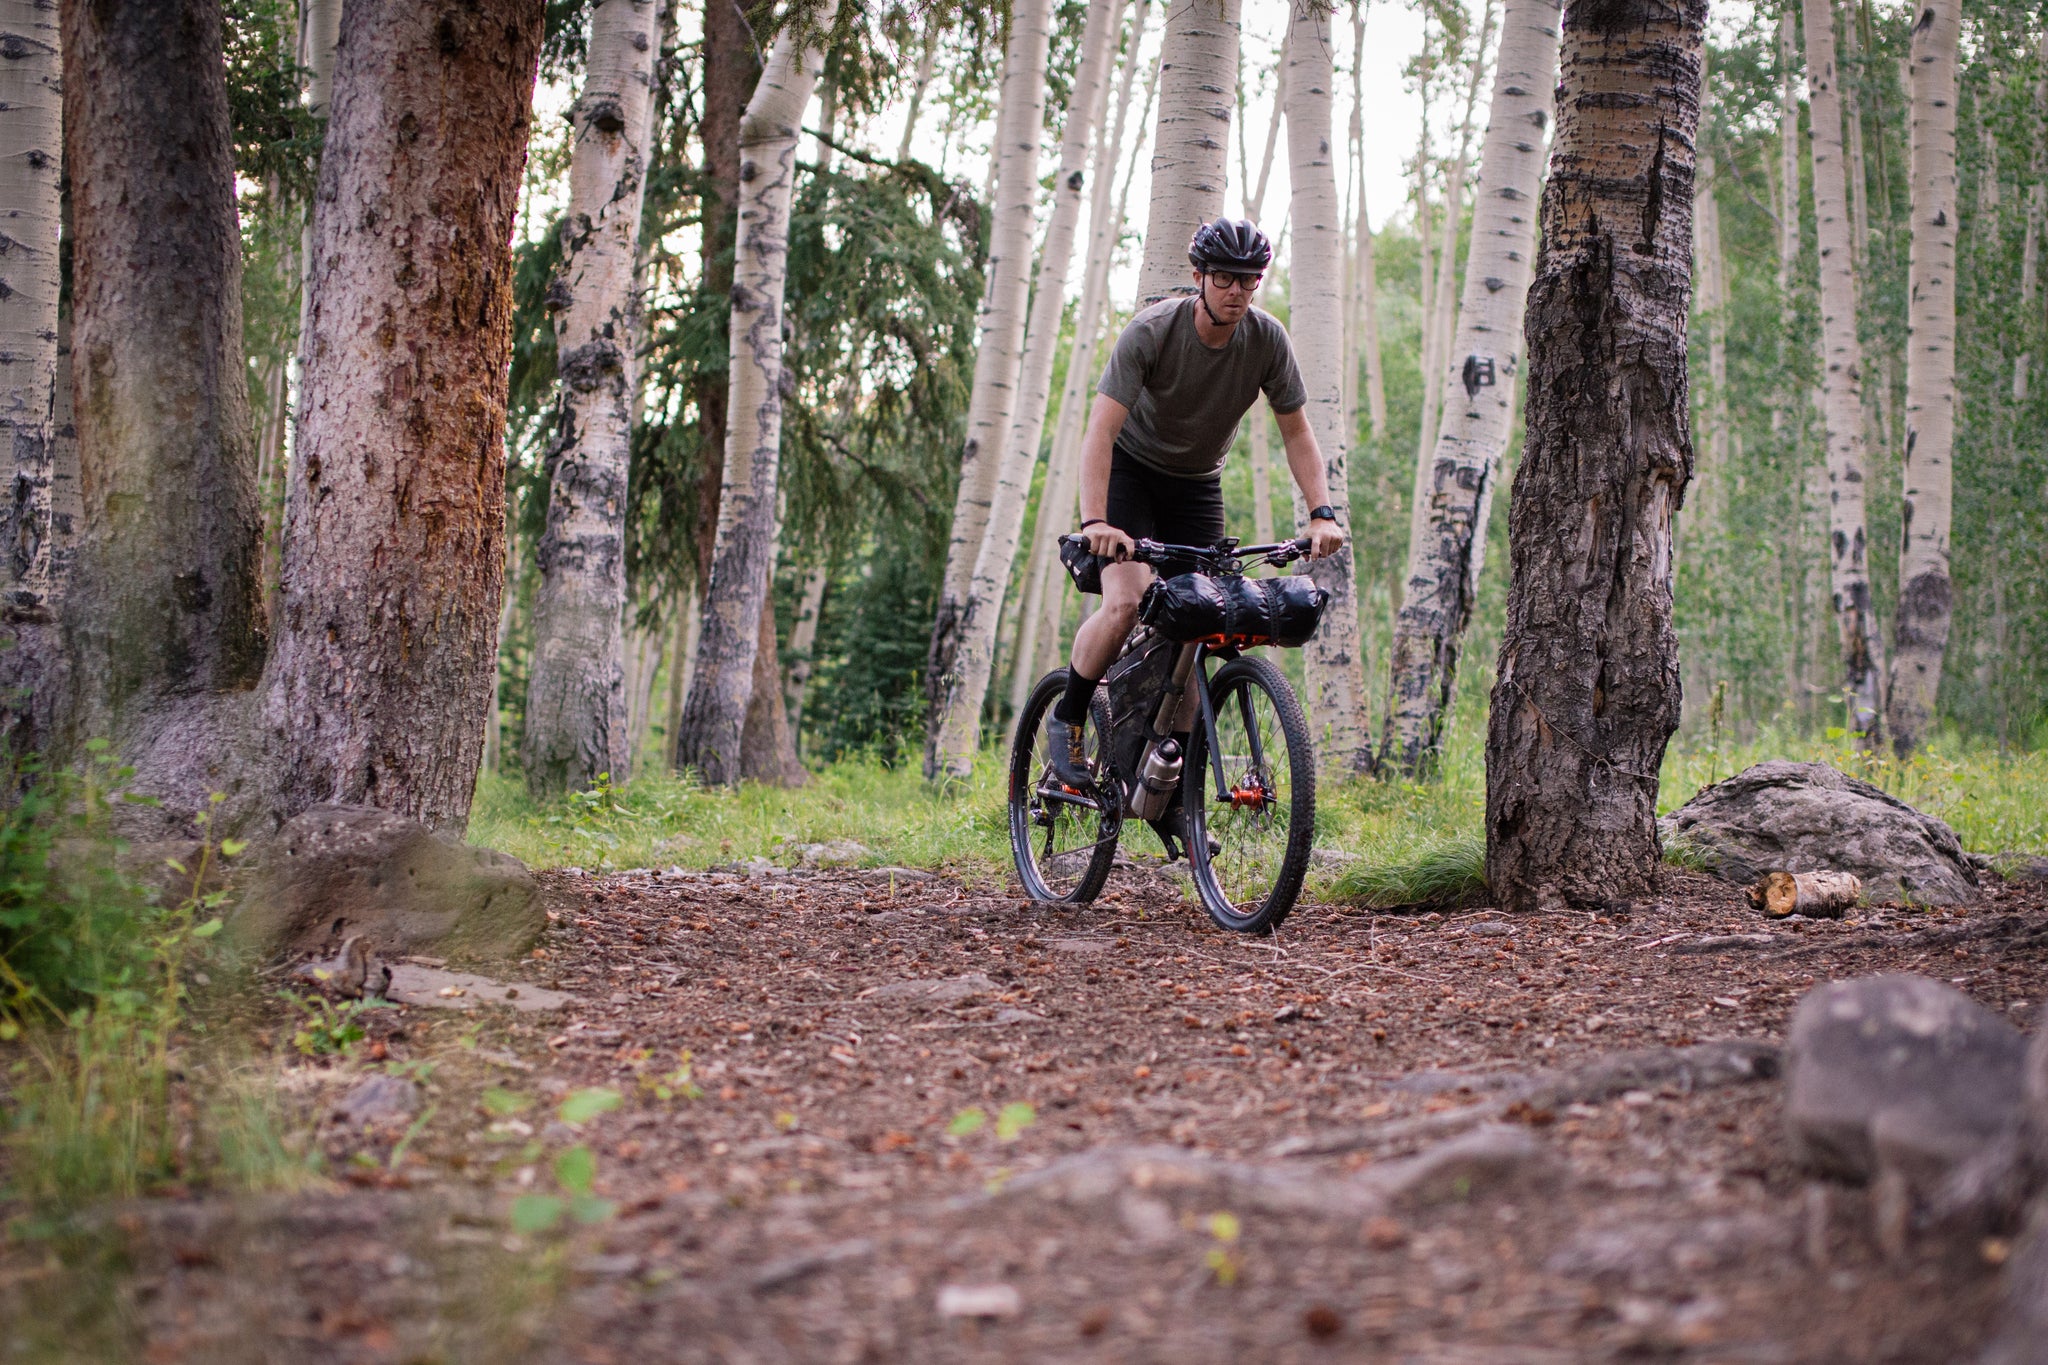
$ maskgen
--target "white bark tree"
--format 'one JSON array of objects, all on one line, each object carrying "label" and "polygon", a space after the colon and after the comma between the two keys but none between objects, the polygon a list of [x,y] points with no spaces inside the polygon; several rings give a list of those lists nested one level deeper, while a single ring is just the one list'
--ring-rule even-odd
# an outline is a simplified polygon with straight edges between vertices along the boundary
[{"label": "white bark tree", "polygon": [[1442,412],[1442,391],[1433,376],[1440,373],[1451,351],[1454,318],[1453,301],[1456,282],[1455,249],[1463,215],[1463,201],[1469,170],[1478,96],[1494,31],[1496,10],[1492,0],[1487,0],[1467,75],[1467,88],[1457,150],[1447,171],[1443,210],[1437,226],[1439,238],[1425,324],[1423,406],[1417,450],[1415,489],[1411,521],[1411,544],[1421,532],[1429,474]]},{"label": "white bark tree", "polygon": [[[1354,206],[1351,312],[1347,326],[1354,340],[1354,359],[1362,374],[1370,435],[1376,442],[1385,434],[1386,414],[1377,305],[1376,246],[1369,218],[1364,169],[1363,96],[1363,63],[1366,22],[1364,2],[1354,0],[1354,98],[1352,114],[1355,168],[1358,190]],[[1350,375],[1347,365],[1347,377],[1357,384],[1359,377]]]},{"label": "white bark tree", "polygon": [[1114,125],[1108,122],[1110,101],[1105,98],[1095,140],[1083,287],[1074,314],[1074,333],[1025,582],[1025,591],[1012,666],[1011,713],[1021,710],[1035,681],[1051,665],[1041,666],[1041,654],[1056,641],[1061,596],[1055,589],[1058,561],[1056,539],[1074,520],[1078,489],[1079,436],[1096,377],[1095,356],[1107,309],[1107,276],[1125,204],[1114,196],[1117,163],[1123,143],[1151,5],[1140,3],[1133,21],[1116,96]]},{"label": "white bark tree", "polygon": [[[1333,111],[1334,70],[1330,18],[1333,6],[1322,0],[1293,0],[1289,35],[1286,98],[1294,243],[1289,261],[1291,337],[1308,397],[1305,412],[1323,454],[1331,501],[1341,525],[1349,526],[1347,459],[1349,433],[1343,429],[1341,329],[1344,315],[1341,290],[1327,286],[1342,279],[1344,233],[1334,166]],[[1347,777],[1369,765],[1370,756],[1353,552],[1348,545],[1337,554],[1310,563],[1309,576],[1331,596],[1320,628],[1304,650],[1309,694],[1307,711],[1318,729],[1318,748],[1328,772]],[[1306,517],[1296,488],[1297,516]]]},{"label": "white bark tree", "polygon": [[61,659],[60,642],[52,629],[60,588],[54,573],[59,321],[59,233],[62,142],[60,41],[55,7],[46,0],[5,0],[0,5],[0,146],[0,199],[7,249],[0,261],[0,439],[12,453],[11,487],[0,516],[6,546],[5,595],[0,610],[0,737],[17,757],[41,748],[48,718],[46,676]]},{"label": "white bark tree", "polygon": [[[1253,499],[1253,534],[1255,543],[1271,543],[1273,539],[1270,410],[1261,393],[1245,418],[1249,429]],[[1283,40],[1276,79],[1273,114],[1265,140],[1260,167],[1255,182],[1249,173],[1245,144],[1248,129],[1239,127],[1240,176],[1251,189],[1245,201],[1247,216],[1255,223],[1261,219],[1279,134],[1284,121],[1286,46]],[[1353,431],[1352,403],[1347,395],[1344,407],[1344,430]],[[1342,362],[1347,381],[1353,367],[1347,358]]]},{"label": "white bark tree", "polygon": [[[730,336],[726,450],[712,567],[704,596],[692,677],[675,744],[676,765],[695,769],[708,784],[735,785],[742,773],[741,739],[758,680],[756,662],[774,563],[782,404],[784,294],[790,221],[801,119],[822,69],[824,53],[817,39],[833,22],[837,0],[826,0],[810,30],[791,24],[778,36],[742,122],[739,221]],[[771,683],[778,711],[782,702],[779,679]]]},{"label": "white bark tree", "polygon": [[1777,39],[1779,69],[1779,136],[1777,176],[1779,331],[1776,341],[1779,350],[1780,402],[1773,414],[1773,432],[1787,433],[1796,444],[1799,406],[1807,400],[1804,388],[1796,381],[1797,369],[1791,362],[1796,326],[1796,271],[1802,233],[1800,187],[1797,20],[1789,4],[1780,16]]},{"label": "white bark tree", "polygon": [[1058,169],[1053,180],[1053,203],[1038,264],[1011,428],[1003,445],[995,493],[961,617],[953,672],[946,678],[941,712],[936,719],[938,770],[952,779],[970,777],[980,738],[980,719],[993,668],[996,631],[1021,531],[1042,436],[1065,302],[1065,293],[1085,184],[1093,118],[1120,17],[1121,0],[1089,0],[1084,24],[1081,60],[1069,93]]},{"label": "white bark tree", "polygon": [[1803,0],[1814,208],[1818,235],[1824,425],[1826,429],[1832,603],[1842,652],[1844,688],[1849,699],[1849,729],[1865,746],[1876,742],[1879,719],[1878,631],[1867,564],[1865,420],[1862,392],[1862,355],[1858,329],[1855,265],[1844,160],[1842,108],[1838,90],[1831,0]]},{"label": "white bark tree", "polygon": [[1424,377],[1442,392],[1443,424],[1431,458],[1422,506],[1422,532],[1410,544],[1404,593],[1392,643],[1390,701],[1380,759],[1382,768],[1415,777],[1435,761],[1450,710],[1464,632],[1469,624],[1484,554],[1492,496],[1512,428],[1515,383],[1521,372],[1523,319],[1531,277],[1537,214],[1558,60],[1560,8],[1556,0],[1506,0],[1487,128],[1482,148],[1472,233],[1454,343],[1438,374]]},{"label": "white bark tree", "polygon": [[1923,0],[1913,27],[1909,65],[1911,222],[1902,547],[1893,652],[1887,693],[1886,722],[1896,754],[1907,757],[1923,744],[1932,724],[1951,619],[1950,545],[1952,458],[1955,420],[1955,275],[1957,235],[1956,103],[1960,0]]},{"label": "white bark tree", "polygon": [[1016,406],[1016,390],[1025,336],[1035,222],[1038,164],[1051,27],[1051,0],[1021,0],[1013,6],[991,170],[995,177],[990,240],[978,346],[948,552],[926,665],[927,718],[924,771],[929,780],[940,774],[940,737],[960,683],[958,655],[973,576],[988,526],[1005,443]]},{"label": "white bark tree", "polygon": [[[1070,518],[1078,518],[1080,443],[1091,395],[1100,373],[1095,363],[1096,352],[1114,315],[1108,292],[1108,274],[1127,219],[1130,193],[1145,143],[1142,136],[1131,138],[1131,150],[1111,215],[1091,230],[1088,285],[1094,290],[1095,309],[1077,314],[1076,353],[1070,361],[1068,387],[1053,445],[1053,468],[1067,471],[1064,498],[1053,502]],[[1044,557],[1034,576],[1040,590],[1036,613],[1036,653],[1021,693],[1013,692],[1013,712],[1022,707],[1031,682],[1061,664],[1069,641],[1059,632],[1065,598],[1057,585],[1063,576],[1054,540],[1043,536],[1036,548]],[[1158,85],[1159,65],[1149,61],[1145,97],[1135,125],[1141,129],[1149,120]],[[1125,140],[1126,126],[1121,112],[1114,139],[1120,147]],[[1142,29],[1133,41],[1134,62]],[[1140,9],[1141,22],[1148,11]],[[1112,164],[1104,174],[1115,173]]]},{"label": "white bark tree", "polygon": [[1193,293],[1186,252],[1196,228],[1221,214],[1226,181],[1230,123],[1239,62],[1241,0],[1169,0],[1161,51],[1160,92],[1151,166],[1151,200],[1138,283],[1139,308],[1171,296]]},{"label": "white bark tree", "polygon": [[522,760],[529,791],[539,797],[587,787],[602,775],[625,782],[632,756],[623,649],[627,483],[638,365],[635,353],[640,307],[634,279],[646,174],[659,14],[656,0],[600,0],[591,11],[583,91],[569,115],[573,133],[568,211],[560,225],[561,263],[548,294],[556,343],[558,384],[553,442],[547,457],[550,502],[537,554],[539,572]]}]

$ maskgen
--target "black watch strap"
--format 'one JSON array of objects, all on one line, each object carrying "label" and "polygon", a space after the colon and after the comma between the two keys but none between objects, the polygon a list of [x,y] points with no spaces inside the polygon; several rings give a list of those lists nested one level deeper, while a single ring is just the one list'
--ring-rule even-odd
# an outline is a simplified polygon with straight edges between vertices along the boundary
[{"label": "black watch strap", "polygon": [[1337,514],[1332,506],[1325,504],[1309,510],[1308,519],[1312,521],[1320,519],[1337,522]]}]

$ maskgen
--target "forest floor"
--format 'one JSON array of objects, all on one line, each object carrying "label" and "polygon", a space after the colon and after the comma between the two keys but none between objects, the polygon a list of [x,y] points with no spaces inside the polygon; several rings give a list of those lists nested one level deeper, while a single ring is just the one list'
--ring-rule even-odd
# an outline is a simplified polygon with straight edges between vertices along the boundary
[{"label": "forest floor", "polygon": [[[1031,908],[997,883],[906,871],[549,875],[554,924],[518,979],[575,997],[554,1012],[382,1010],[347,1060],[286,1065],[285,1086],[315,1114],[393,1070],[425,1081],[418,1111],[381,1124],[321,1121],[330,1176],[292,1194],[147,1198],[0,1248],[0,1360],[512,1362],[1027,1360],[1952,1361],[1968,1359],[1994,1313],[2003,1242],[1920,1238],[1892,1259],[1879,1252],[1863,1191],[1814,1192],[1787,1160],[1779,1091],[1763,1047],[1699,1050],[1709,1040],[1777,1041],[1800,994],[1826,979],[1904,969],[1947,979],[2026,1028],[2048,998],[2048,884],[1994,884],[1965,911],[1865,910],[1849,922],[1764,922],[1730,886],[1669,869],[1658,897],[1608,915],[1379,914],[1307,904],[1270,940],[1216,932],[1165,876],[1132,866],[1085,910]],[[521,1235],[509,1223],[518,1198],[589,1183],[590,1162],[596,1162],[590,1224]]]}]

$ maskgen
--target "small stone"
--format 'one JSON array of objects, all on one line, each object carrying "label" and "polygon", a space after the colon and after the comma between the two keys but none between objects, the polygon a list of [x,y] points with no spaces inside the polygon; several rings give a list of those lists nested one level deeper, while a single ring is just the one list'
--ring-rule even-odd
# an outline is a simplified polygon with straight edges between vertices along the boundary
[{"label": "small stone", "polygon": [[1442,1142],[1411,1158],[1377,1167],[1366,1178],[1382,1187],[1393,1201],[1411,1209],[1462,1201],[1518,1183],[1534,1183],[1548,1178],[1552,1171],[1544,1147],[1522,1127],[1491,1124]]},{"label": "small stone", "polygon": [[1021,1297],[1013,1286],[999,1283],[975,1285],[948,1284],[939,1289],[936,1304],[938,1315],[943,1318],[999,1319],[1013,1317],[1022,1311]]},{"label": "small stone", "polygon": [[1107,1329],[1111,1321],[1110,1311],[1106,1307],[1098,1306],[1087,1311],[1080,1320],[1078,1326],[1080,1334],[1085,1337],[1097,1336]]},{"label": "small stone", "polygon": [[371,1075],[350,1090],[335,1109],[336,1117],[352,1126],[363,1127],[385,1124],[408,1118],[417,1110],[420,1098],[420,1088],[411,1081],[388,1075]]},{"label": "small stone", "polygon": [[1368,1219],[1365,1225],[1364,1234],[1367,1245],[1375,1250],[1386,1251],[1396,1249],[1405,1244],[1409,1235],[1407,1228],[1399,1220],[1381,1215]]},{"label": "small stone", "polygon": [[1514,932],[1512,926],[1508,922],[1495,920],[1496,921],[1484,921],[1468,926],[1466,932],[1471,935],[1486,937],[1509,936]]},{"label": "small stone", "polygon": [[1336,1336],[1343,1330],[1344,1320],[1337,1310],[1326,1304],[1318,1303],[1309,1307],[1303,1314],[1303,1325],[1309,1336],[1318,1340],[1327,1340]]}]

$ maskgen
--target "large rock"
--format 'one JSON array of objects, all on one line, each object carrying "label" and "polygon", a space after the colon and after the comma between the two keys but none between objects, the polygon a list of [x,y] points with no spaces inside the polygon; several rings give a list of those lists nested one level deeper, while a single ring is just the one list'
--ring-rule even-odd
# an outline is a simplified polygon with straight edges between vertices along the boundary
[{"label": "large rock", "polygon": [[1659,823],[1662,839],[1690,846],[1710,874],[1738,884],[1750,884],[1769,872],[1843,871],[1859,876],[1871,901],[1905,900],[1928,905],[1958,904],[1972,899],[1979,876],[1953,829],[1869,784],[1824,765],[1771,760],[1703,790]]},{"label": "large rock", "polygon": [[1992,1143],[2010,1136],[2020,1122],[2025,1038],[2011,1025],[1950,986],[1902,973],[1830,983],[1807,994],[1794,1013],[1785,1050],[1787,1127],[1795,1160],[1821,1174],[1859,1182],[1891,1169],[1923,1192]]},{"label": "large rock", "polygon": [[237,900],[230,927],[239,940],[262,954],[288,956],[332,950],[351,936],[360,935],[384,958],[418,952],[463,959],[506,959],[528,951],[546,925],[546,909],[535,878],[519,860],[493,850],[471,847],[405,817],[365,806],[317,806],[292,819],[255,853],[253,870]]}]

